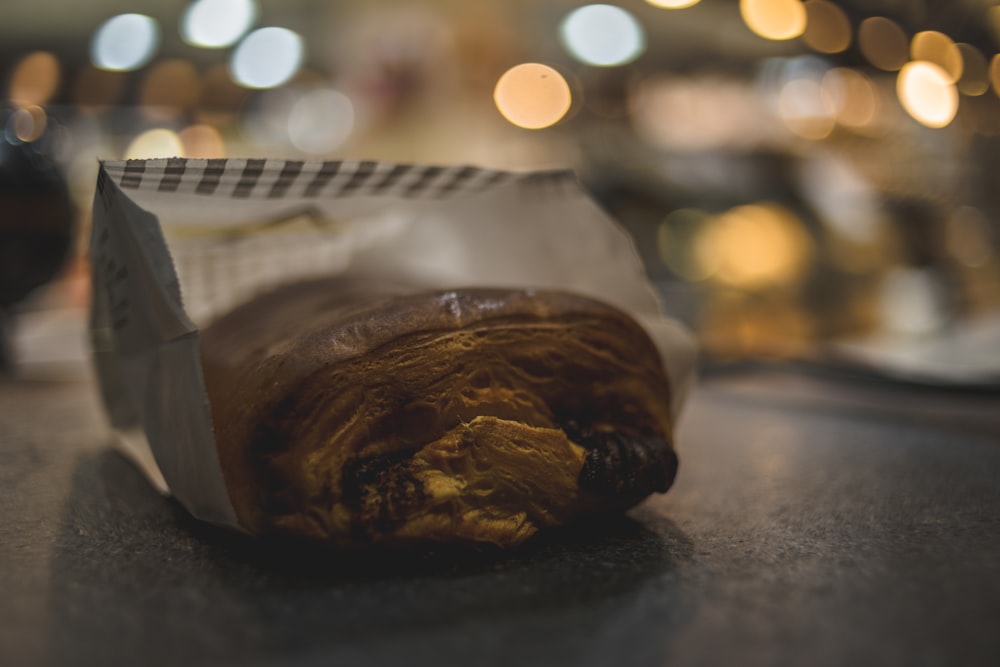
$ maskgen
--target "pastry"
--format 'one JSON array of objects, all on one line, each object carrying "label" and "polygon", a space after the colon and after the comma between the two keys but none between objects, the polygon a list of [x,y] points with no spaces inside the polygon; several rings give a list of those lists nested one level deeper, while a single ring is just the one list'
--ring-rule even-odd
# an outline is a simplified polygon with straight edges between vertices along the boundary
[{"label": "pastry", "polygon": [[505,547],[518,545],[541,529],[570,523],[595,513],[620,512],[671,486],[678,464],[671,442],[670,387],[654,344],[635,320],[609,305],[567,292],[519,289],[414,290],[368,280],[331,279],[283,286],[234,309],[201,331],[202,360],[219,455],[228,492],[242,527],[256,535],[289,535],[343,547],[432,543],[490,543]]}]

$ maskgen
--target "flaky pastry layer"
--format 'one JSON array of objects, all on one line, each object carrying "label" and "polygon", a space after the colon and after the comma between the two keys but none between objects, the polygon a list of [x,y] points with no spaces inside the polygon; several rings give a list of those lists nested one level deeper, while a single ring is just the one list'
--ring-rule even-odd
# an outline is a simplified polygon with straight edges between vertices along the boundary
[{"label": "flaky pastry layer", "polygon": [[562,292],[502,289],[443,290],[396,294],[389,288],[354,290],[340,283],[300,284],[271,293],[232,312],[202,333],[203,362],[219,452],[227,487],[241,523],[253,533],[294,535],[342,546],[431,542],[464,542],[516,546],[542,528],[565,524],[592,513],[623,510],[672,484],[677,462],[671,444],[670,389],[654,346],[640,326],[618,310],[594,300]]}]

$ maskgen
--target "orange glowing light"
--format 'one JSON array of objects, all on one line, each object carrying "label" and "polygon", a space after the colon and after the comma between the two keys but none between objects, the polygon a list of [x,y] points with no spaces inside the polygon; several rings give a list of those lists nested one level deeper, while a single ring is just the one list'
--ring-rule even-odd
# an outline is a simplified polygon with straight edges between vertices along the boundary
[{"label": "orange glowing light", "polygon": [[715,278],[731,285],[750,289],[788,283],[801,275],[812,253],[812,243],[797,217],[787,209],[774,203],[763,202],[734,208],[722,214],[703,229],[696,242],[695,251],[701,265],[714,274]]},{"label": "orange glowing light", "polygon": [[741,15],[748,28],[757,35],[770,40],[788,40],[801,36],[806,28],[807,17],[805,8],[801,0],[740,0],[739,6]]},{"label": "orange glowing light", "polygon": [[178,134],[184,157],[201,158],[226,158],[226,146],[223,138],[215,127],[205,124],[195,124],[182,129]]},{"label": "orange glowing light", "polygon": [[508,121],[517,126],[529,129],[539,129],[551,126],[560,120],[569,110],[572,99],[569,85],[559,72],[548,66],[536,63],[525,63],[511,68],[501,76],[496,85],[494,93],[494,100],[497,108]]},{"label": "orange glowing light", "polygon": [[995,54],[990,61],[989,70],[989,79],[993,90],[996,95],[1000,96],[1000,54]]},{"label": "orange glowing light", "polygon": [[928,30],[917,33],[912,39],[910,45],[910,51],[911,59],[915,61],[927,61],[937,65],[948,75],[950,82],[957,82],[961,76],[963,68],[963,62],[961,53],[957,46],[948,36],[941,32]]},{"label": "orange glowing light", "polygon": [[857,129],[870,127],[875,121],[879,111],[879,99],[877,90],[871,80],[865,75],[855,70],[847,68],[834,68],[824,75],[822,84],[835,103],[836,110],[835,119],[844,126]]},{"label": "orange glowing light", "polygon": [[807,0],[804,4],[807,18],[806,28],[803,34],[803,41],[813,49],[819,52],[830,54],[844,52],[850,45],[852,36],[850,23],[846,14],[839,6],[825,0]]},{"label": "orange glowing light", "polygon": [[24,107],[44,105],[49,101],[58,88],[60,81],[60,66],[55,56],[47,51],[38,51],[27,55],[17,63],[12,73],[9,88],[9,97],[12,103],[16,106]]},{"label": "orange glowing light", "polygon": [[898,71],[908,60],[908,39],[900,26],[888,18],[876,16],[865,19],[859,27],[858,38],[860,50],[866,59],[874,66],[885,71]]}]

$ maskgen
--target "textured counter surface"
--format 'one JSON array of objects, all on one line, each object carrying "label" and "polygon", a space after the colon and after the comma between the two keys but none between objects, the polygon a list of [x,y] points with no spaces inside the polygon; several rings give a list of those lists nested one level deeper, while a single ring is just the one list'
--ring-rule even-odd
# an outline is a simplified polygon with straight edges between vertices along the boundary
[{"label": "textured counter surface", "polygon": [[508,556],[435,553],[403,563],[384,559],[344,560],[321,554],[291,555],[192,522],[175,504],[157,495],[131,466],[111,450],[92,386],[86,381],[0,381],[0,665],[441,665],[445,664],[604,665],[998,665],[1000,655],[1000,399],[992,396],[849,384],[792,372],[756,372],[707,378],[691,397],[678,437],[682,465],[676,486],[615,524],[552,535]]}]

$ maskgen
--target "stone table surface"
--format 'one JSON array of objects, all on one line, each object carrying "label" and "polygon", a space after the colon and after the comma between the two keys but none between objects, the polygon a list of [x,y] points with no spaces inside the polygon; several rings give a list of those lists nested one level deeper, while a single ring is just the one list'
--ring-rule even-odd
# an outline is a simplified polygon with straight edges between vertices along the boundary
[{"label": "stone table surface", "polygon": [[448,553],[352,558],[265,545],[199,524],[172,501],[157,494],[134,468],[116,453],[86,372],[75,378],[23,377],[0,383],[0,665],[604,665],[1000,665],[1000,397],[986,393],[945,391],[827,377],[797,368],[751,369],[707,376],[692,394],[678,431],[681,468],[676,486],[617,521],[551,533],[512,553]]}]

